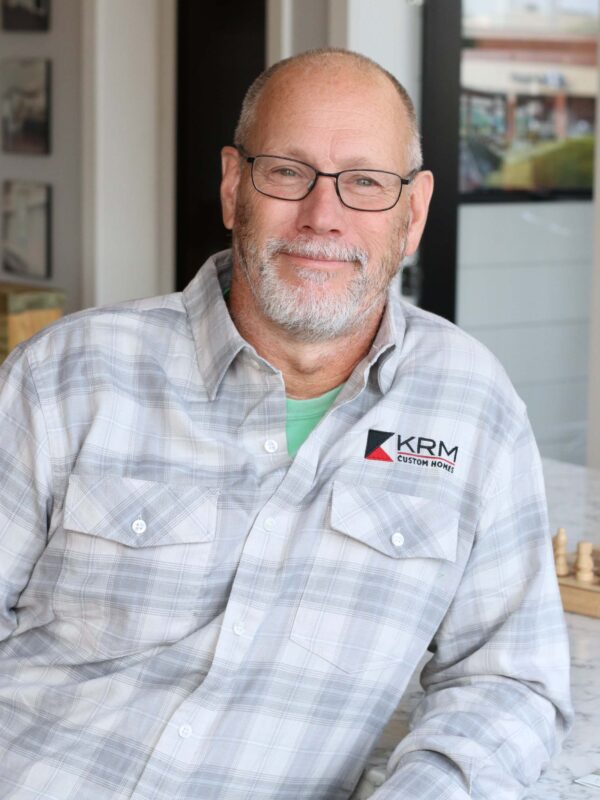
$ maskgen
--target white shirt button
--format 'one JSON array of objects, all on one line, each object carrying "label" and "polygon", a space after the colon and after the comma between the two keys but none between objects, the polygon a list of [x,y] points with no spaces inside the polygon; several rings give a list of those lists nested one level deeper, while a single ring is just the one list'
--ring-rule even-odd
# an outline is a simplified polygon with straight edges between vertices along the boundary
[{"label": "white shirt button", "polygon": [[245,630],[245,625],[241,622],[236,622],[233,627],[233,631],[235,635],[239,636],[243,634]]},{"label": "white shirt button", "polygon": [[264,444],[264,448],[267,453],[275,453],[278,449],[278,445],[276,441],[271,439],[267,439]]},{"label": "white shirt button", "polygon": [[178,732],[180,737],[183,738],[188,738],[190,737],[192,733],[192,729],[190,725],[188,724],[184,724],[179,727],[179,728]]},{"label": "white shirt button", "polygon": [[274,529],[275,525],[275,521],[273,518],[269,517],[264,520],[264,529],[268,531],[272,531]]},{"label": "white shirt button", "polygon": [[139,518],[132,523],[131,527],[133,531],[137,534],[142,534],[146,531],[147,527],[146,523],[143,519]]},{"label": "white shirt button", "polygon": [[393,545],[397,547],[401,547],[404,543],[404,537],[401,532],[396,532],[392,535],[391,540]]}]

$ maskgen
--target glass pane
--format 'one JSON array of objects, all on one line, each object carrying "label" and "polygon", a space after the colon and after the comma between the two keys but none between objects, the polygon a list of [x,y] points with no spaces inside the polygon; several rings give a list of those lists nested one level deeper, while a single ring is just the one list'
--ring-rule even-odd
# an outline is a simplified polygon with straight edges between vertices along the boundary
[{"label": "glass pane", "polygon": [[597,89],[597,64],[598,0],[463,0],[463,45],[461,65],[461,129],[460,192],[468,194],[484,191],[523,191],[545,193],[590,193],[592,188],[593,170],[595,104]]},{"label": "glass pane", "polygon": [[489,347],[501,360],[526,405],[543,456],[578,463],[586,463],[589,330],[589,300],[593,254],[593,151],[597,81],[598,0],[463,0],[463,46],[461,64],[461,126],[457,322]]}]

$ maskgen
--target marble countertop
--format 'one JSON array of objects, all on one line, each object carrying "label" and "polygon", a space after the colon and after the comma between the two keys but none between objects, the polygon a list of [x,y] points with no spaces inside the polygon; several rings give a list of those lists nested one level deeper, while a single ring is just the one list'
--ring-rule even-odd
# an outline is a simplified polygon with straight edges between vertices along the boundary
[{"label": "marble countertop", "polygon": [[[587,787],[574,783],[575,779],[600,769],[600,620],[568,613],[566,617],[571,649],[571,666],[572,697],[576,715],[572,731],[565,741],[562,752],[555,758],[550,768],[523,796],[523,800],[600,800],[600,788]],[[565,527],[569,540],[569,551],[575,550],[577,541],[585,538],[600,547],[600,471],[552,460],[543,460],[552,535],[558,527]],[[385,765],[390,752],[408,731],[408,719],[423,693],[418,682],[419,668],[410,682],[399,707],[372,754],[370,764],[351,800],[366,800],[385,779]]]},{"label": "marble countertop", "polygon": [[600,546],[600,471],[558,461],[546,459],[543,463],[551,531],[553,535],[558,527],[564,527],[569,538],[569,551],[575,550],[576,542],[582,539],[592,541],[596,546]]}]

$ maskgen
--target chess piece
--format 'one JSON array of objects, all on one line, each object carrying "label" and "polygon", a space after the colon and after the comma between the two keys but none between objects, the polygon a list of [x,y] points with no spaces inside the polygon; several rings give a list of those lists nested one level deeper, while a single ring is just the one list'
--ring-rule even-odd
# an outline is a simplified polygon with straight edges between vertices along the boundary
[{"label": "chess piece", "polygon": [[559,528],[553,540],[553,544],[556,575],[559,577],[566,577],[569,573],[569,569],[567,561],[567,536],[564,528]]},{"label": "chess piece", "polygon": [[584,541],[580,541],[577,547],[577,555],[575,565],[575,577],[578,582],[590,584],[594,582],[594,565],[592,553],[593,549],[593,542]]}]

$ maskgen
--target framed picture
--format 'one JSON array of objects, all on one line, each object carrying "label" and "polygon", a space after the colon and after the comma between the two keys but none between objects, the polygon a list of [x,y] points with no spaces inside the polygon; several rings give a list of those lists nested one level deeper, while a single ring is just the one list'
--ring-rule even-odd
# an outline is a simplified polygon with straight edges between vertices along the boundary
[{"label": "framed picture", "polygon": [[2,29],[6,31],[17,32],[49,31],[50,0],[2,0]]},{"label": "framed picture", "polygon": [[25,181],[4,181],[2,188],[1,216],[2,220],[2,268],[7,272],[34,278],[46,278],[51,276],[51,187],[47,184]]},{"label": "framed picture", "polygon": [[0,61],[0,100],[2,143],[3,153],[27,154],[50,154],[50,61],[42,59],[12,59]]}]

